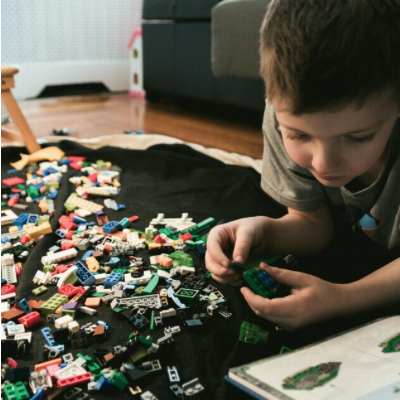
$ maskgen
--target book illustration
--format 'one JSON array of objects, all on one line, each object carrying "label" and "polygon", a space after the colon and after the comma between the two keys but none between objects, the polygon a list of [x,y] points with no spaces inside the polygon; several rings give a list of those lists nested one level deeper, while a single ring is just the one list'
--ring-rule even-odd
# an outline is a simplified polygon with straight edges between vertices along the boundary
[{"label": "book illustration", "polygon": [[311,390],[317,387],[321,386],[335,378],[338,374],[341,362],[329,362],[316,365],[297,372],[289,377],[285,378],[282,385],[284,389],[290,389]]},{"label": "book illustration", "polygon": [[379,347],[383,347],[382,352],[386,353],[399,352],[400,350],[400,332],[389,337],[379,344]]}]

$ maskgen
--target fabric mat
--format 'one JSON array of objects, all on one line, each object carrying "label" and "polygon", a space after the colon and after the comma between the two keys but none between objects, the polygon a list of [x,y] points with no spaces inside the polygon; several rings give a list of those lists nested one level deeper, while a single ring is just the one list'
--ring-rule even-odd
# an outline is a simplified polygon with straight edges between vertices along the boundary
[{"label": "fabric mat", "polygon": [[[133,226],[142,231],[158,213],[162,212],[168,217],[177,217],[186,211],[197,223],[209,217],[227,222],[236,219],[259,215],[278,217],[284,214],[285,210],[266,195],[260,187],[260,175],[252,169],[228,165],[199,153],[184,145],[157,145],[145,150],[125,150],[120,148],[108,147],[92,150],[70,141],[64,141],[58,144],[67,155],[85,156],[92,161],[101,160],[110,161],[124,169],[121,178],[122,190],[116,201],[126,205],[127,209],[119,212],[105,209],[110,220],[119,220],[126,216],[138,215],[141,219]],[[185,328],[182,333],[174,337],[174,343],[161,347],[156,354],[146,357],[143,361],[159,359],[163,369],[150,374],[144,383],[139,384],[143,391],[149,390],[159,399],[172,399],[176,398],[170,390],[166,366],[176,366],[183,384],[197,376],[207,391],[199,398],[210,399],[245,399],[249,397],[224,381],[229,368],[277,354],[283,346],[293,349],[309,344],[343,330],[374,319],[381,315],[392,314],[399,310],[389,308],[365,315],[326,322],[296,332],[276,331],[275,325],[256,316],[244,300],[239,290],[210,280],[231,302],[233,316],[227,320],[214,318],[202,328]],[[315,256],[301,259],[297,269],[334,282],[350,282],[384,265],[400,255],[400,251],[388,251],[377,248],[363,236],[353,236],[346,227],[338,226],[336,237],[329,249]],[[73,355],[80,353],[92,355],[95,348],[111,348],[126,341],[134,327],[124,320],[116,319],[108,306],[103,304],[96,316],[79,316],[78,323],[83,324],[89,321],[106,320],[112,329],[105,343],[91,345],[87,348],[72,350]],[[42,268],[40,259],[57,240],[56,236],[51,234],[44,237],[33,250],[24,265],[17,289],[18,298],[33,298],[31,291],[34,287],[32,279],[38,269]],[[271,333],[267,344],[253,345],[237,341],[242,321],[253,322]],[[63,203],[75,187],[67,180],[74,175],[78,175],[78,171],[70,170],[63,176],[60,191],[55,204],[56,211],[51,223],[54,232],[58,227],[58,219],[64,212]],[[40,329],[45,325],[41,324],[34,327],[34,341],[27,355],[18,361],[20,365],[33,367],[37,359],[38,343],[41,336]],[[2,178],[15,176],[6,174],[10,162],[18,160],[22,148],[2,148]],[[155,328],[154,332],[147,329],[140,333],[145,336],[149,333],[154,339],[163,336],[163,328]],[[106,394],[93,393],[92,398],[108,398],[116,395],[114,391]],[[196,268],[204,268],[204,262],[192,253]],[[56,290],[49,285],[49,291],[39,298],[48,299]],[[117,393],[121,399],[133,398],[129,393]],[[39,213],[37,205],[31,205],[29,211]],[[176,321],[171,320],[170,326],[176,325]],[[147,256],[145,249],[139,255]],[[2,232],[7,231],[7,227],[2,227]]]}]

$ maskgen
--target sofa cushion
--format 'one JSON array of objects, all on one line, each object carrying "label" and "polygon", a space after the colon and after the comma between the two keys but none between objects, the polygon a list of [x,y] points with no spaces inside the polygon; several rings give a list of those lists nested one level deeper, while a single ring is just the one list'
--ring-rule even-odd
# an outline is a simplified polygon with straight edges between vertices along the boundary
[{"label": "sofa cushion", "polygon": [[259,31],[270,0],[224,0],[214,7],[212,14],[212,66],[213,72],[216,77],[225,77],[260,78],[259,71]]},{"label": "sofa cushion", "polygon": [[144,0],[143,7],[142,18],[149,20],[153,19],[194,20],[211,20],[211,9],[221,0]]}]

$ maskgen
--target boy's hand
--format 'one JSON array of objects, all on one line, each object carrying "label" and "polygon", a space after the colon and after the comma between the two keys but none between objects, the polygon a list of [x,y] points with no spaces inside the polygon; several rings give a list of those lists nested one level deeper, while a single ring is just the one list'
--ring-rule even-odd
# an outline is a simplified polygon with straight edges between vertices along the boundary
[{"label": "boy's hand", "polygon": [[267,299],[253,293],[250,289],[245,287],[240,290],[250,306],[257,315],[269,320],[284,328],[291,330],[295,330],[316,322],[334,317],[340,313],[342,307],[345,303],[345,292],[341,285],[330,283],[308,274],[281,269],[261,264],[261,268],[265,269],[273,279],[277,282],[291,287],[291,294],[284,298]]},{"label": "boy's hand", "polygon": [[264,243],[266,234],[266,223],[267,219],[264,217],[254,217],[252,218],[245,218],[214,227],[210,232],[207,242],[207,250],[205,259],[207,269],[212,273],[213,279],[219,282],[236,286],[241,283],[241,276],[234,270],[230,268],[231,259],[242,264],[246,262],[250,249],[254,255],[265,253]]}]

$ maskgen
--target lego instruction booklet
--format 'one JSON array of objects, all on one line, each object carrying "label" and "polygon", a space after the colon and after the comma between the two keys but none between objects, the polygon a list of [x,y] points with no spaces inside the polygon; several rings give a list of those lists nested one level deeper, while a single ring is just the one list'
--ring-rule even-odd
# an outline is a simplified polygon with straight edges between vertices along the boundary
[{"label": "lego instruction booklet", "polygon": [[228,380],[249,392],[257,398],[277,399],[316,400],[328,399],[341,400],[356,399],[363,400],[400,399],[400,316],[393,316],[378,320],[318,343],[296,351],[284,354],[239,367],[230,370]]}]

